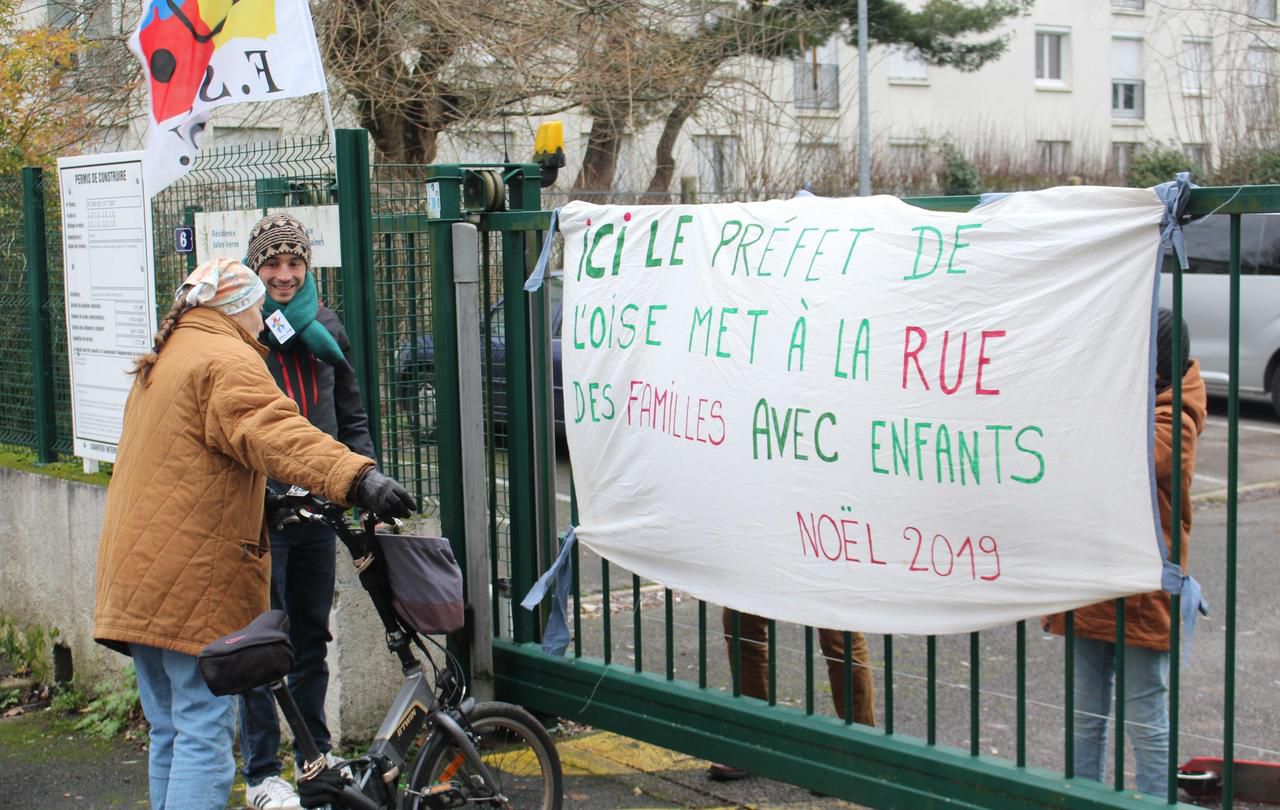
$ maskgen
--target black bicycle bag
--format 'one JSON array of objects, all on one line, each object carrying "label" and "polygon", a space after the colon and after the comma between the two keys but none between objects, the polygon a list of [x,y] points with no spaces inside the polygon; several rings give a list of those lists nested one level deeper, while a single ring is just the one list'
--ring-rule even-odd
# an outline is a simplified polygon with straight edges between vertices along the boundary
[{"label": "black bicycle bag", "polygon": [[285,677],[291,668],[293,660],[293,649],[288,635],[289,621],[286,612],[279,610],[270,610],[256,617],[248,626],[210,642],[198,655],[198,667],[212,694],[221,696],[240,693],[275,682]]},{"label": "black bicycle bag", "polygon": [[409,627],[421,634],[445,634],[461,629],[465,623],[462,573],[447,539],[440,537],[383,534],[378,535],[381,556],[386,565],[387,578],[396,612]]}]

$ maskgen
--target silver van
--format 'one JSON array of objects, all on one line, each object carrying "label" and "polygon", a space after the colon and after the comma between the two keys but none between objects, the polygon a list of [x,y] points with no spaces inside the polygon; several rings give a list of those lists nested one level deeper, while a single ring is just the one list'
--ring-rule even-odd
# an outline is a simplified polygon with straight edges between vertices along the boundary
[{"label": "silver van", "polygon": [[[1243,397],[1269,399],[1280,415],[1280,215],[1254,214],[1241,217],[1241,245],[1239,390]],[[1191,354],[1199,360],[1209,394],[1226,395],[1228,382],[1229,272],[1229,215],[1213,215],[1183,227],[1190,268],[1183,276],[1183,313],[1191,334]],[[1176,263],[1170,251],[1166,249],[1160,288],[1160,306],[1172,307],[1172,271]]]}]

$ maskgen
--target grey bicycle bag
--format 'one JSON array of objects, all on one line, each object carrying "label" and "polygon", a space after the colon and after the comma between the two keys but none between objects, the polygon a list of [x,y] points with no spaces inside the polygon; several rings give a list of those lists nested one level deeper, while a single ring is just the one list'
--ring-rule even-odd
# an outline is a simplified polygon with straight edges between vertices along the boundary
[{"label": "grey bicycle bag", "polygon": [[221,696],[240,693],[278,681],[287,675],[293,663],[293,649],[288,635],[289,621],[286,612],[279,610],[269,610],[256,618],[247,626],[215,640],[205,647],[198,655],[198,667],[212,694]]},{"label": "grey bicycle bag", "polygon": [[421,634],[445,634],[461,629],[465,622],[462,573],[447,539],[441,537],[383,534],[378,535],[381,557],[385,564],[394,609],[407,626]]}]

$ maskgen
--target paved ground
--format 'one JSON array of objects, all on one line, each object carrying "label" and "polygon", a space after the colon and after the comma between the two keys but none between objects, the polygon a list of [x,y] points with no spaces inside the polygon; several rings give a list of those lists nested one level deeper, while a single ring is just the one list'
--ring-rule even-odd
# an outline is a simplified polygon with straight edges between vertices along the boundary
[{"label": "paved ground", "polygon": [[[639,810],[651,808],[785,808],[789,810],[831,810],[855,806],[838,800],[816,798],[807,791],[759,778],[721,785],[705,777],[707,762],[603,732],[587,731],[558,742],[565,773],[565,807],[586,810]],[[140,744],[121,739],[108,742],[91,740],[75,730],[73,720],[46,710],[13,718],[0,719],[0,809],[31,810],[50,808],[134,808],[147,806],[146,753]],[[239,784],[230,807],[239,807],[244,795]]]}]

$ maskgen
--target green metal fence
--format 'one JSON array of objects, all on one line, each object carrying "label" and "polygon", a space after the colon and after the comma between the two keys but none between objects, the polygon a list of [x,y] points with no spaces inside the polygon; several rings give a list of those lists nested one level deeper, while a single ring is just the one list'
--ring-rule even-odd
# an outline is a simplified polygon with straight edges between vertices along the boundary
[{"label": "green metal fence", "polygon": [[[572,645],[565,658],[548,657],[537,645],[541,620],[509,606],[525,594],[549,554],[536,521],[549,513],[561,528],[573,521],[568,497],[564,462],[519,425],[547,424],[551,415],[532,406],[537,375],[523,383],[515,364],[522,352],[528,368],[545,364],[551,321],[538,322],[543,302],[529,299],[516,313],[506,298],[506,479],[490,468],[491,541],[497,559],[494,594],[498,628],[494,644],[499,696],[540,710],[874,806],[1065,807],[1118,807],[1153,803],[1135,794],[1125,745],[1113,746],[1111,775],[1105,784],[1073,779],[1074,727],[1080,716],[1074,705],[1074,640],[1045,637],[1033,621],[957,637],[870,637],[880,726],[868,729],[836,716],[824,696],[826,667],[812,628],[769,623],[769,696],[766,702],[744,697],[729,662],[748,643],[734,630],[722,641],[719,609],[657,586],[581,550],[575,556],[571,613]],[[1238,394],[1234,367],[1228,409],[1230,445],[1224,594],[1214,604],[1225,630],[1221,702],[1212,708],[1219,724],[1208,731],[1183,729],[1181,708],[1201,699],[1203,675],[1171,667],[1170,786],[1161,803],[1177,805],[1176,762],[1192,748],[1199,754],[1262,758],[1277,753],[1256,732],[1246,747],[1236,745],[1235,687]],[[1280,188],[1197,189],[1188,212],[1233,215],[1232,322],[1238,325],[1239,214],[1280,210]],[[518,255],[501,257],[504,290],[518,290],[528,273],[525,224],[511,218],[515,233],[503,226],[508,214],[480,214],[477,221],[489,244],[519,245]],[[971,197],[910,200],[929,209],[969,210],[979,200]],[[1175,311],[1181,313],[1181,272],[1173,273]],[[1226,766],[1224,807],[1232,807],[1232,771]],[[491,273],[501,259],[492,247],[483,258]],[[537,489],[533,481],[556,481],[559,464],[560,489]],[[1175,625],[1171,659],[1178,662],[1181,641]],[[1124,664],[1119,665],[1116,689],[1124,693]],[[513,315],[531,319],[518,333]],[[849,684],[852,661],[839,663]],[[1114,723],[1126,726],[1122,701]],[[1183,689],[1184,676],[1194,680],[1195,690]],[[1175,526],[1183,505],[1175,495]],[[1233,326],[1232,345],[1238,347],[1238,326]],[[1123,634],[1123,599],[1117,605]],[[522,346],[521,335],[536,337]]]},{"label": "green metal fence", "polygon": [[[489,211],[469,200],[466,182],[478,167],[371,164],[366,134],[341,130],[334,145],[325,140],[207,151],[189,175],[153,200],[158,300],[163,303],[194,260],[173,250],[171,227],[194,222],[195,213],[336,202],[341,220],[342,267],[318,270],[322,297],[346,322],[385,469],[413,488],[424,511],[438,515],[446,536],[464,538],[457,391],[461,374],[482,374],[495,662],[499,696],[560,716],[879,807],[1120,807],[1139,803],[1126,779],[1123,749],[1115,753],[1113,778],[1105,786],[1072,779],[1072,644],[1043,637],[1034,623],[950,637],[870,637],[879,723],[873,730],[836,716],[826,696],[825,662],[812,628],[769,623],[769,698],[745,698],[728,662],[749,642],[733,631],[723,640],[719,608],[664,589],[581,550],[575,555],[570,650],[563,659],[546,656],[537,645],[543,616],[514,608],[554,552],[556,534],[575,519],[565,457],[555,446],[551,394],[556,318],[554,291],[522,292],[550,217],[541,204],[536,165],[493,165],[503,180],[505,210]],[[0,312],[9,351],[1,368],[0,442],[66,453],[70,437],[56,189],[35,171],[0,179]],[[1219,730],[1200,739],[1181,728],[1194,671],[1173,669],[1171,769],[1191,741],[1227,755],[1244,751],[1236,742],[1236,627],[1239,401],[1234,365],[1231,375],[1224,595],[1215,606],[1224,629]],[[464,219],[478,224],[482,265],[481,368],[458,368],[450,225]],[[1280,211],[1280,189],[1247,187],[1194,191],[1189,212],[1233,215],[1231,281],[1233,359],[1239,346],[1239,215]],[[930,209],[968,210],[977,198],[912,199]],[[1181,273],[1173,273],[1175,309],[1181,308]],[[1226,769],[1224,807],[1231,807],[1232,771]],[[31,213],[44,212],[43,241]],[[853,661],[837,661],[848,684]]]}]

